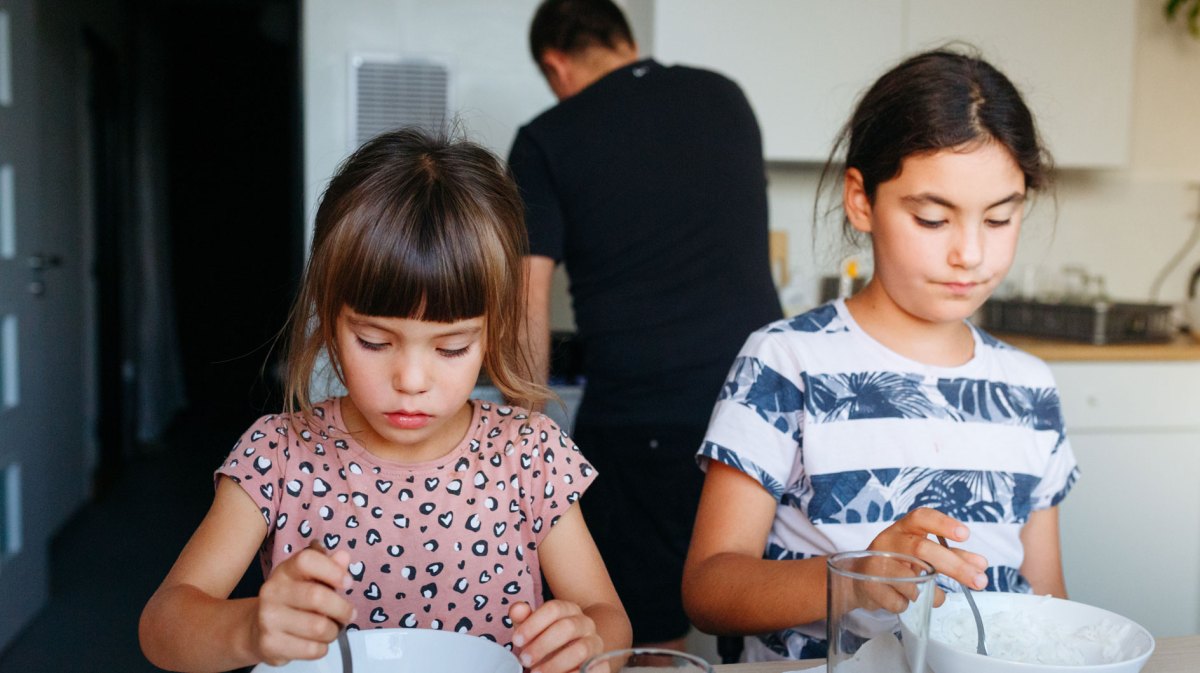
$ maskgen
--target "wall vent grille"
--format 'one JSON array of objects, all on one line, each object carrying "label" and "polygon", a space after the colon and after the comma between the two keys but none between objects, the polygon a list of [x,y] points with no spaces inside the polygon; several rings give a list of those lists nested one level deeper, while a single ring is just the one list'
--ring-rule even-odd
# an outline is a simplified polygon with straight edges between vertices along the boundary
[{"label": "wall vent grille", "polygon": [[379,133],[403,126],[417,126],[430,131],[438,131],[444,127],[449,111],[450,68],[445,64],[429,58],[356,56],[352,60],[351,87],[351,132],[349,138],[353,150]]}]

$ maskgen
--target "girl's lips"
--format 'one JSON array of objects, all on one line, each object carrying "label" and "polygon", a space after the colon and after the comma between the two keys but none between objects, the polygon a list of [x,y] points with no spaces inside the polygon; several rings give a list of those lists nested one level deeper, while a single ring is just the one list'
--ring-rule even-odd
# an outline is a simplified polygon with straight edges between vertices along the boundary
[{"label": "girl's lips", "polygon": [[942,285],[955,294],[967,294],[973,290],[978,284],[976,283],[955,283],[949,282]]},{"label": "girl's lips", "polygon": [[394,427],[401,429],[415,429],[423,427],[428,423],[431,417],[429,415],[418,412],[412,412],[402,411],[400,412],[389,412],[384,414],[390,424]]}]

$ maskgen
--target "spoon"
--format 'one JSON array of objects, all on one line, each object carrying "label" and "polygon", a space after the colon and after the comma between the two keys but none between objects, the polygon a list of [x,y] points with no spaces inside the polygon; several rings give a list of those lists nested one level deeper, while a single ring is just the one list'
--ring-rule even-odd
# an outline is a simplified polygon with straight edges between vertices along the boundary
[{"label": "spoon", "polygon": [[348,630],[346,625],[342,625],[339,630],[337,637],[341,660],[342,668],[342,673],[353,673],[353,663],[352,656],[348,639]]},{"label": "spoon", "polygon": [[[958,582],[966,599],[972,611],[977,631],[977,654],[988,656],[984,627],[980,612],[973,598],[972,591],[963,582]],[[951,549],[944,537],[938,535],[937,539],[944,548]]]}]

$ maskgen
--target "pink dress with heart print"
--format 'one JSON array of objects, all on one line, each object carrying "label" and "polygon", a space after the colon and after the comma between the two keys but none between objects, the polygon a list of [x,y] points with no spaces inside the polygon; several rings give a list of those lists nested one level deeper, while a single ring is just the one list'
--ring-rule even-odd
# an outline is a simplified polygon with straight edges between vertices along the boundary
[{"label": "pink dress with heart print", "polygon": [[330,550],[347,549],[354,585],[346,593],[357,610],[356,628],[408,627],[453,630],[483,636],[511,648],[511,624],[506,611],[515,600],[541,605],[542,586],[537,549],[558,519],[581,495],[597,474],[568,436],[546,415],[474,399],[470,430],[460,445],[442,458],[421,464],[402,464],[376,459],[343,430],[340,399],[329,399],[314,408],[321,426],[294,432],[286,415],[263,416],[246,431],[217,472],[238,482],[261,509],[266,526],[261,558],[265,576],[275,564],[318,539]]}]

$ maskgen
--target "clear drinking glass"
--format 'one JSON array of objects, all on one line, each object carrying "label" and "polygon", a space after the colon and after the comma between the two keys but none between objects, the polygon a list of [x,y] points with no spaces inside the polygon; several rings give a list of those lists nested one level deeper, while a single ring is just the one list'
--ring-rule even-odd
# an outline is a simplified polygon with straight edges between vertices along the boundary
[{"label": "clear drinking glass", "polygon": [[856,551],[836,554],[828,558],[828,605],[827,624],[829,673],[924,673],[930,614],[935,588],[936,571],[929,563],[911,556],[890,552]]},{"label": "clear drinking glass", "polygon": [[713,673],[713,669],[705,660],[693,655],[671,650],[648,648],[633,648],[602,653],[587,660],[580,669],[580,673],[632,673],[636,672],[657,673]]}]

